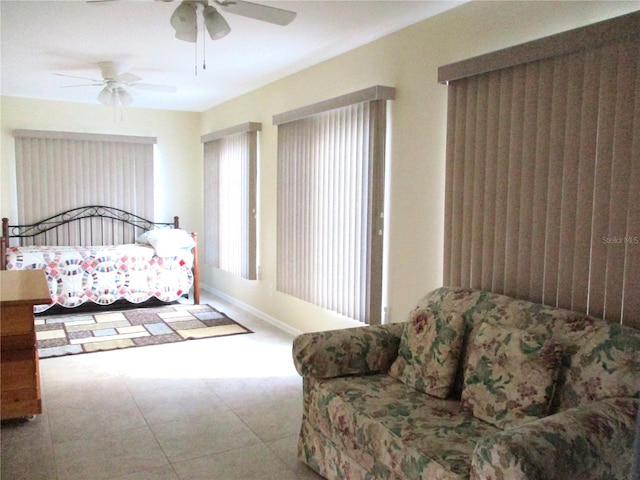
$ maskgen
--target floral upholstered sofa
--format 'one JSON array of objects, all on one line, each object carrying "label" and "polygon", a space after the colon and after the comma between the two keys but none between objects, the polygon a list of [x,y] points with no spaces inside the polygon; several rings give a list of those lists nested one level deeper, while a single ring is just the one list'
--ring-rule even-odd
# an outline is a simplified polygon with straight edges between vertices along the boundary
[{"label": "floral upholstered sofa", "polygon": [[585,315],[485,292],[443,287],[424,297],[404,323],[302,334],[293,341],[294,363],[303,380],[303,416],[298,448],[299,458],[327,479],[501,479],[572,480],[629,478],[640,389],[640,330],[609,323]]}]

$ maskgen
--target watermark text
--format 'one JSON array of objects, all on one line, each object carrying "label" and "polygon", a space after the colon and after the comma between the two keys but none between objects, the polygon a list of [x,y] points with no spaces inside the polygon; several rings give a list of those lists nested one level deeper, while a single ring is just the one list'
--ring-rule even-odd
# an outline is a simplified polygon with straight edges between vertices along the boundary
[{"label": "watermark text", "polygon": [[601,236],[602,243],[607,244],[614,244],[635,245],[640,244],[640,236],[626,236],[622,237],[614,236]]}]

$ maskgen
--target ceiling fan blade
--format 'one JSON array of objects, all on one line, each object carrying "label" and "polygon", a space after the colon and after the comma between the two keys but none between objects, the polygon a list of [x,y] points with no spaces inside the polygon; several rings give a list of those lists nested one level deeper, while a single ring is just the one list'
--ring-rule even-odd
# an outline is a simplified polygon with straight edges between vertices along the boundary
[{"label": "ceiling fan blade", "polygon": [[59,88],[66,88],[85,87],[98,87],[103,86],[103,83],[91,83],[93,84],[89,84],[69,85],[64,85]]},{"label": "ceiling fan blade", "polygon": [[116,76],[114,79],[115,81],[128,85],[138,81],[142,80],[142,78],[136,75],[132,74],[128,72],[126,72]]},{"label": "ceiling fan blade", "polygon": [[298,13],[291,11],[267,6],[241,0],[233,0],[223,1],[215,0],[215,2],[225,12],[259,20],[278,25],[285,26],[292,22]]},{"label": "ceiling fan blade", "polygon": [[86,77],[71,75],[64,74],[54,73],[54,75],[65,77],[72,78],[80,79],[97,83],[97,84],[101,84],[103,83],[103,79],[95,79]]},{"label": "ceiling fan blade", "polygon": [[127,86],[140,89],[146,90],[162,92],[171,93],[177,93],[177,88],[173,86],[159,85],[155,84],[139,83],[134,83]]}]

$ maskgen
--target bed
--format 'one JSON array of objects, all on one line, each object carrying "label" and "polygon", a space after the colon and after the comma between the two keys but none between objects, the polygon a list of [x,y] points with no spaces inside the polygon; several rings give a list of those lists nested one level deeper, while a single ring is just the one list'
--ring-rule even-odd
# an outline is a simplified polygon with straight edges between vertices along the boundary
[{"label": "bed", "polygon": [[172,302],[192,293],[194,303],[199,304],[199,280],[197,261],[197,235],[180,229],[178,216],[171,222],[154,222],[120,209],[105,206],[93,205],[71,209],[33,224],[23,225],[10,225],[7,218],[2,218],[2,233],[0,249],[0,268],[8,270],[44,269],[51,296],[51,304],[37,305],[34,309],[37,314],[57,305],[72,308],[89,303],[100,305],[109,305],[121,300],[137,304],[156,298],[163,302]]}]

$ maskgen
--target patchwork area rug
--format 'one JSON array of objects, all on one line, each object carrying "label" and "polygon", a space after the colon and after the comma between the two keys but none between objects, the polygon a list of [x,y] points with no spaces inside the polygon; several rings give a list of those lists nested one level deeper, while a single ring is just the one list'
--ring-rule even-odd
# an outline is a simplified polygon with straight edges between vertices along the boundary
[{"label": "patchwork area rug", "polygon": [[39,358],[149,345],[153,345],[188,340],[248,333],[254,333],[228,317],[223,313],[208,305],[185,305],[176,304],[166,306],[128,309],[124,310],[52,315],[36,317],[36,334]]}]

